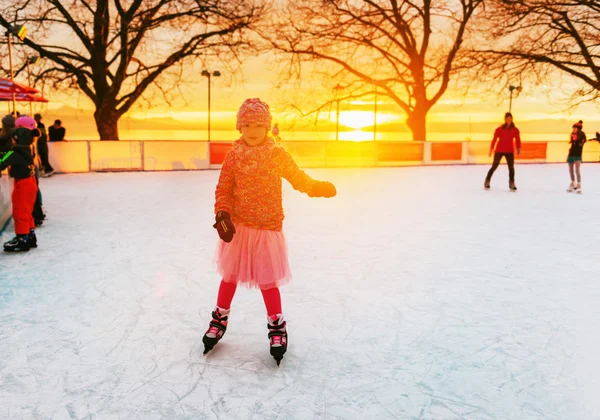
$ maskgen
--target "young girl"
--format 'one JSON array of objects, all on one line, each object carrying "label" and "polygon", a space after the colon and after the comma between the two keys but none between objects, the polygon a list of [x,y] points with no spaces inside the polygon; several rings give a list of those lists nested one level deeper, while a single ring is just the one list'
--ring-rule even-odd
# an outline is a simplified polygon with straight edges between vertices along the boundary
[{"label": "young girl", "polygon": [[[567,161],[569,165],[570,176],[571,178],[571,183],[567,191],[570,192],[576,191],[577,193],[581,193],[581,179],[580,168],[582,161],[582,155],[583,147],[587,140],[585,133],[582,130],[583,123],[581,120],[572,126],[572,132],[570,138],[570,142],[571,146],[569,152]],[[574,169],[576,170],[577,180],[577,185],[575,182],[575,173]]]},{"label": "young girl", "polygon": [[494,136],[490,148],[489,155],[491,156],[494,152],[494,159],[493,164],[486,177],[484,184],[485,190],[490,189],[490,185],[493,174],[498,167],[503,156],[506,160],[509,168],[509,188],[512,192],[517,190],[515,183],[514,158],[515,144],[517,153],[519,156],[521,145],[520,132],[513,122],[513,115],[508,111],[505,115],[505,122],[495,130]]},{"label": "young girl", "polygon": [[0,171],[10,166],[10,176],[14,178],[14,183],[12,197],[13,215],[16,237],[4,244],[4,252],[22,252],[37,247],[37,239],[35,233],[35,225],[32,213],[38,189],[35,177],[35,169],[34,160],[31,148],[36,132],[35,122],[30,117],[19,117],[15,123],[16,128],[10,133],[12,148],[0,157]]},{"label": "young girl", "polygon": [[270,353],[279,364],[287,348],[287,337],[286,323],[282,314],[279,286],[291,281],[291,271],[288,263],[287,246],[282,227],[284,216],[282,204],[282,178],[288,180],[293,188],[312,197],[332,197],[336,195],[336,189],[332,183],[313,180],[298,167],[288,152],[275,145],[273,138],[267,135],[271,127],[271,117],[269,106],[257,98],[245,100],[238,112],[236,128],[242,135],[225,158],[216,190],[215,212],[216,216],[216,228],[220,237],[216,255],[218,270],[222,277],[219,289],[216,307],[212,314],[212,320],[203,338],[206,354],[218,343],[226,331],[231,303],[238,284],[260,289],[266,306],[270,346]]}]

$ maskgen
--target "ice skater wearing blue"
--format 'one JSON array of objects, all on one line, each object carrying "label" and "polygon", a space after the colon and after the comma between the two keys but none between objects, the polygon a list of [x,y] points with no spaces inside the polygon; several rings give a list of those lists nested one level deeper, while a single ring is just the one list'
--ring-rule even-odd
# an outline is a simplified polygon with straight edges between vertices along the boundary
[{"label": "ice skater wearing blue", "polygon": [[[585,133],[582,130],[583,122],[580,120],[572,126],[572,132],[570,136],[570,148],[567,160],[571,179],[571,183],[567,191],[570,192],[576,191],[578,193],[582,193],[581,184],[581,176],[580,169],[582,161],[582,155],[583,147],[587,140]],[[575,181],[575,173],[577,177],[577,184]]]}]

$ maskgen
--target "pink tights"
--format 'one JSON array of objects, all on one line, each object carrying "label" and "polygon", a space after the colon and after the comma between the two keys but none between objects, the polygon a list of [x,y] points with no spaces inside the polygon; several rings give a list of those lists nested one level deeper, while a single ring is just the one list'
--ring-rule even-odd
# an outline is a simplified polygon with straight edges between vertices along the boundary
[{"label": "pink tights", "polygon": [[[278,288],[272,288],[267,290],[261,290],[268,316],[282,313],[281,298],[280,293]],[[224,309],[229,309],[237,288],[237,284],[221,281],[218,294],[217,306]]]}]

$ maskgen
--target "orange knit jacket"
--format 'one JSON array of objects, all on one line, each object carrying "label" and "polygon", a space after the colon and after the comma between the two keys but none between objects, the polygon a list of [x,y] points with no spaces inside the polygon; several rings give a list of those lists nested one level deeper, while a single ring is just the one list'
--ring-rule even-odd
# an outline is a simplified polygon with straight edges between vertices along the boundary
[{"label": "orange knit jacket", "polygon": [[282,230],[284,215],[282,200],[282,185],[281,178],[288,180],[294,189],[309,194],[316,182],[297,166],[290,154],[284,149],[276,145],[272,138],[268,137],[265,143],[255,147],[248,146],[244,140],[240,139],[234,142],[233,148],[226,156],[221,171],[216,191],[215,214],[220,211],[227,211],[231,216],[232,222],[256,229],[278,231]]}]

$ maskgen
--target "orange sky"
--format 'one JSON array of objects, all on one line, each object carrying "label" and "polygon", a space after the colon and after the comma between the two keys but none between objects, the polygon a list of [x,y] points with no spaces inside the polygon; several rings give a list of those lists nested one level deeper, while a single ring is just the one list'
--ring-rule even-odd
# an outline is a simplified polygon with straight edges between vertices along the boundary
[{"label": "orange sky", "polygon": [[[245,60],[241,72],[234,77],[216,63],[210,70],[222,70],[223,77],[212,79],[212,114],[213,127],[234,127],[235,114],[242,101],[249,97],[258,97],[270,103],[275,122],[282,124],[290,123],[300,115],[286,113],[284,108],[296,94],[299,99],[303,95],[302,91],[279,90],[275,86],[279,77],[278,69],[285,68],[286,62],[278,61],[271,53]],[[428,121],[434,123],[449,122],[458,123],[499,122],[507,109],[509,92],[505,93],[503,102],[496,97],[472,93],[465,98],[462,92],[449,89],[443,98],[430,112]],[[566,107],[565,97],[550,86],[525,86],[520,96],[513,101],[513,112],[518,120],[597,120],[598,106],[586,104],[570,112],[563,111]],[[138,119],[168,117],[189,122],[207,120],[207,79],[199,75],[201,68],[195,66],[194,71],[187,76],[188,82],[181,87],[183,96],[169,107],[158,94],[150,109],[140,101],[127,117]],[[342,103],[340,125],[356,129],[371,126],[373,119],[372,109],[373,105],[372,99],[366,98],[354,103]],[[81,93],[74,92],[62,93],[53,91],[44,93],[52,102],[47,106],[50,112],[65,106],[77,108],[81,114],[91,114],[93,107],[90,101]],[[405,117],[397,106],[380,97],[378,109],[378,124],[389,122],[403,124]],[[311,108],[332,98],[333,94],[321,89],[321,97],[304,103],[306,108]],[[561,83],[564,91],[574,90],[579,87],[577,82],[563,77]],[[321,121],[329,120],[328,126],[335,121],[335,112],[330,113],[321,114]],[[312,89],[320,90],[319,82],[315,79]],[[553,92],[552,99],[548,98],[547,92]],[[305,120],[314,121],[314,116]]]}]

